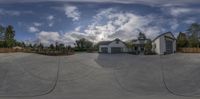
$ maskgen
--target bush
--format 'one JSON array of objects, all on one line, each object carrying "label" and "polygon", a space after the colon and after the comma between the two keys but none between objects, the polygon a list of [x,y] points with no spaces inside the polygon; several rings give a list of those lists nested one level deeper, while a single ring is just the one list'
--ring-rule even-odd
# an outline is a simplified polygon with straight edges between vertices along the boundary
[{"label": "bush", "polygon": [[146,51],[145,50],[144,55],[155,55],[157,54],[153,51]]},{"label": "bush", "polygon": [[127,52],[130,54],[137,55],[140,53],[137,51],[136,51]]}]

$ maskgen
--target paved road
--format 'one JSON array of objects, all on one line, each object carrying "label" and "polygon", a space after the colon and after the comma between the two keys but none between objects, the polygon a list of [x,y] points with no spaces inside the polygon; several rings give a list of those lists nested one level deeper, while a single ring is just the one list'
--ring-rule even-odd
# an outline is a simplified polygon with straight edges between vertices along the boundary
[{"label": "paved road", "polygon": [[34,54],[22,53],[12,53],[8,54],[0,54],[0,95],[0,99],[70,99],[148,99],[199,99],[200,93],[200,79],[199,74],[200,58],[200,54],[180,54],[161,56],[138,56],[126,54],[108,54],[86,53],[80,53],[75,55],[69,56],[53,57]]}]

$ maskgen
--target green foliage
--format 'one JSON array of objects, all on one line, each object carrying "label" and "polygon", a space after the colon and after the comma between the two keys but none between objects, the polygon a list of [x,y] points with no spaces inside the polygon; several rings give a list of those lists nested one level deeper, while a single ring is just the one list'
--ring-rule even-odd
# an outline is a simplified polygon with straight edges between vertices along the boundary
[{"label": "green foliage", "polygon": [[134,50],[135,45],[134,45],[132,41],[126,41],[126,43],[125,41],[126,45],[129,50],[129,52],[133,52]]},{"label": "green foliage", "polygon": [[89,50],[93,48],[93,43],[90,41],[84,38],[77,40],[75,42],[76,51],[85,51]]},{"label": "green foliage", "polygon": [[56,47],[52,44],[50,44],[49,48],[52,50],[56,49],[54,48]]},{"label": "green foliage", "polygon": [[191,24],[191,26],[187,29],[189,36],[189,46],[192,47],[199,47],[199,42],[200,44],[199,40],[200,36],[200,24],[196,23],[195,23]]},{"label": "green foliage", "polygon": [[190,36],[191,35],[198,37],[199,36],[200,28],[200,24],[196,23],[192,23],[194,24],[191,24],[187,30]]},{"label": "green foliage", "polygon": [[44,49],[44,45],[41,43],[36,47],[39,49]]},{"label": "green foliage", "polygon": [[148,39],[144,47],[145,49],[145,51],[150,52],[152,51],[152,42],[149,38],[149,41]]},{"label": "green foliage", "polygon": [[5,33],[5,39],[6,47],[10,47],[9,48],[14,46],[15,42],[14,38],[15,34],[15,32],[12,26],[10,25],[6,28]]},{"label": "green foliage", "polygon": [[0,26],[0,40],[4,40],[5,30],[5,29],[1,24]]},{"label": "green foliage", "polygon": [[180,32],[177,38],[177,47],[188,47],[189,42],[185,33]]},{"label": "green foliage", "polygon": [[189,37],[189,47],[199,47],[199,40],[196,38],[198,37],[196,37],[192,35],[192,36]]}]

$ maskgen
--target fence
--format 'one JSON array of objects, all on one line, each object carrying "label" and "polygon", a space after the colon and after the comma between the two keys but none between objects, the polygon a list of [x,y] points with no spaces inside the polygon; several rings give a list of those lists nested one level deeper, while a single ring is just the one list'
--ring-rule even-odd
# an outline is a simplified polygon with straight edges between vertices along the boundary
[{"label": "fence", "polygon": [[187,53],[200,53],[200,48],[178,48],[177,50],[178,52]]},{"label": "fence", "polygon": [[4,53],[17,52],[27,52],[28,50],[23,49],[19,49],[7,48],[0,48],[0,53]]}]

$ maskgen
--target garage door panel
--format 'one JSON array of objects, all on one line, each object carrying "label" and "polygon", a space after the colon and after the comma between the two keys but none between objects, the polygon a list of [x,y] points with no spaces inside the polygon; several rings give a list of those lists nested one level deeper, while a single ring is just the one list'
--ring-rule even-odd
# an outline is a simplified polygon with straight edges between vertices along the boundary
[{"label": "garage door panel", "polygon": [[166,53],[168,54],[173,53],[173,41],[169,40],[166,40]]},{"label": "garage door panel", "polygon": [[122,53],[122,48],[120,47],[112,47],[111,49],[111,53]]}]

